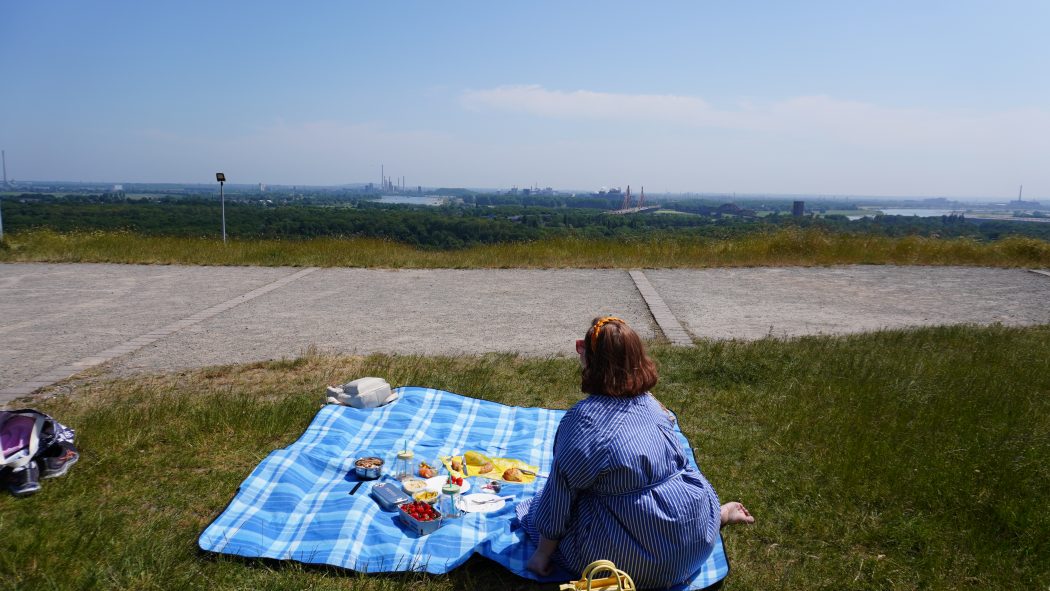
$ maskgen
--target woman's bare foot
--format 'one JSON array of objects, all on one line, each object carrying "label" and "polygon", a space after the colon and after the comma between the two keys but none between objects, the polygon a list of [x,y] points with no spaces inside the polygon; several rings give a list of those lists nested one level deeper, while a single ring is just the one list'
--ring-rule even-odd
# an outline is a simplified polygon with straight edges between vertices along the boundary
[{"label": "woman's bare foot", "polygon": [[721,522],[720,527],[724,527],[728,525],[740,523],[750,524],[754,523],[755,519],[743,505],[739,502],[729,502],[721,506],[720,510]]}]

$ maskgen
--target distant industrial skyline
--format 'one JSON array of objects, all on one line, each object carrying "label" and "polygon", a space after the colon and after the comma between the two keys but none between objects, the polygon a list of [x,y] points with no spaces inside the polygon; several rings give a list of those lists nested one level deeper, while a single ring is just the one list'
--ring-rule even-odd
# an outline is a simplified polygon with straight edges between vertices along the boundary
[{"label": "distant industrial skyline", "polygon": [[[822,194],[775,192],[745,193],[741,192],[705,191],[647,192],[649,197],[717,198],[742,200],[771,198],[789,200],[797,198],[820,200],[897,200],[901,201],[918,200],[935,201],[942,200],[981,203],[997,203],[1020,202],[1022,198],[1020,189],[1016,196],[1004,195],[970,196],[935,195]],[[531,189],[538,190],[538,194],[572,194],[585,195],[611,191],[620,192],[631,185],[614,184],[593,188],[567,187],[527,187],[507,186],[485,187],[454,184],[444,186],[416,185],[399,188],[389,180],[388,192],[413,194],[417,189],[425,194],[441,189],[462,189],[479,192],[505,193],[512,190]],[[370,186],[383,193],[382,183],[360,181],[333,185],[322,185],[306,183],[290,184],[270,184],[251,181],[241,182],[227,182],[228,191],[252,188],[264,192],[282,192],[290,189],[307,190],[339,189],[344,187],[358,189]],[[117,191],[125,191],[124,183],[107,179],[95,181],[52,179],[35,179],[11,184],[8,190],[40,190],[48,186],[89,187]],[[216,182],[157,182],[137,181],[127,183],[132,185],[157,186],[154,190],[161,191],[163,187],[174,186],[208,190]],[[1041,201],[1038,197],[1024,196],[1025,201]],[[1044,198],[1042,203],[1050,203],[1050,199]]]},{"label": "distant industrial skyline", "polygon": [[395,185],[484,187],[547,186],[590,191],[606,185],[644,183],[648,193],[702,193],[915,196],[1011,199],[1023,183],[1028,199],[1050,199],[1050,77],[1045,76],[1050,50],[1041,40],[1050,9],[1043,1],[923,3],[755,2],[731,4],[672,2],[641,6],[628,2],[535,3],[495,6],[488,3],[319,3],[306,10],[275,2],[182,3],[167,5],[118,0],[97,6],[62,0],[50,4],[8,3],[0,10],[0,51],[11,58],[4,65],[5,92],[0,95],[0,145],[6,152],[8,178],[125,183],[146,182],[207,183],[219,169],[245,184],[324,185],[380,181],[380,165]]}]

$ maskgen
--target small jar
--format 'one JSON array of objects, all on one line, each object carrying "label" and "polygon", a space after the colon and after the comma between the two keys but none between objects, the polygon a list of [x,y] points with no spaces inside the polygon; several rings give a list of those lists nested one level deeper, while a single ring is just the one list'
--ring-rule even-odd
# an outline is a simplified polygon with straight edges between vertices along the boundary
[{"label": "small jar", "polygon": [[414,455],[412,451],[408,450],[400,450],[397,454],[393,472],[394,477],[399,481],[403,481],[409,478],[413,477],[413,463]]},{"label": "small jar", "polygon": [[444,518],[458,518],[462,516],[462,512],[459,507],[460,486],[453,484],[447,484],[442,487],[442,494],[439,500],[439,510],[442,514]]}]

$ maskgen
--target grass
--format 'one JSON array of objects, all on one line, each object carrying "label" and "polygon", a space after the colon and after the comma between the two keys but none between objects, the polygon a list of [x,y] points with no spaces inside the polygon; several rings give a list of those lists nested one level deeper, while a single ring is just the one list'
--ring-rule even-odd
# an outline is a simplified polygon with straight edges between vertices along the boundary
[{"label": "grass", "polygon": [[[662,374],[655,394],[679,416],[682,428],[698,451],[698,462],[724,500],[743,499],[759,522],[725,532],[732,568],[726,590],[807,589],[1047,589],[1050,579],[1050,328],[961,327],[878,332],[859,336],[705,343],[692,350],[654,346]],[[404,575],[364,576],[335,569],[207,555],[196,550],[196,536],[223,509],[246,474],[268,453],[297,439],[317,410],[322,385],[361,375],[380,375],[394,384],[428,385],[508,404],[566,408],[578,399],[576,361],[499,355],[447,358],[387,355],[336,357],[309,355],[304,358],[123,379],[96,377],[54,388],[60,395],[35,404],[77,429],[83,459],[64,478],[46,481],[42,492],[25,500],[0,495],[0,587],[12,589],[467,589],[482,588],[541,589],[480,558],[444,576]]]},{"label": "grass", "polygon": [[78,232],[63,234],[42,229],[7,235],[0,251],[0,262],[76,262],[166,264],[404,268],[694,268],[728,266],[782,266],[852,264],[971,265],[1005,267],[1050,266],[1050,242],[1030,238],[1010,237],[989,243],[968,239],[943,239],[914,236],[896,238],[829,233],[816,229],[785,228],[774,232],[723,240],[686,236],[633,240],[560,238],[524,243],[510,243],[475,247],[459,250],[422,250],[391,241],[363,238],[320,238],[305,240],[233,240],[227,245],[216,239],[142,236],[127,232]]}]

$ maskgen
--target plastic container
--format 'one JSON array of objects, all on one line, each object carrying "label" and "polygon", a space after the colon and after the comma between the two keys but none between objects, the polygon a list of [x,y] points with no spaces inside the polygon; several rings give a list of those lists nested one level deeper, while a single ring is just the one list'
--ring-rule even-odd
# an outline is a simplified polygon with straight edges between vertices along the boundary
[{"label": "plastic container", "polygon": [[384,511],[394,511],[398,509],[399,505],[409,502],[413,499],[397,487],[389,483],[379,483],[372,486],[370,494],[376,501]]},{"label": "plastic container", "polygon": [[443,518],[441,512],[436,510],[436,517],[429,521],[420,521],[416,519],[403,510],[399,510],[400,520],[407,528],[421,536],[430,534],[437,530],[441,526]]},{"label": "plastic container", "polygon": [[458,485],[450,484],[446,484],[442,488],[438,509],[448,518],[458,518],[462,516],[462,512],[458,506],[458,500],[461,490]]},{"label": "plastic container", "polygon": [[397,454],[392,473],[397,480],[403,481],[413,477],[414,465],[414,453],[409,450],[400,450]]},{"label": "plastic container", "polygon": [[[361,480],[377,480],[382,474],[382,468],[385,463],[383,459],[373,456],[367,456],[356,459],[355,463],[355,473]],[[369,465],[368,467],[362,466],[367,460]]]}]

